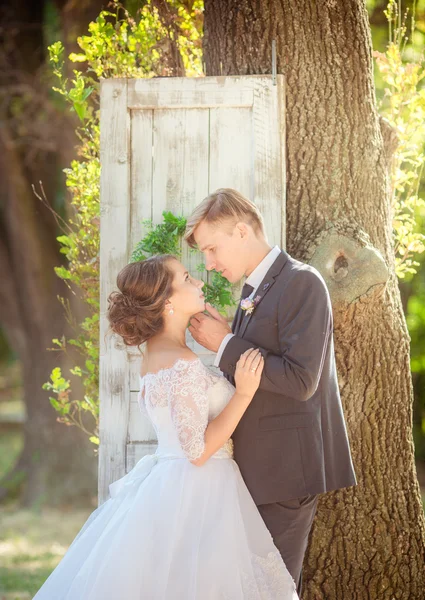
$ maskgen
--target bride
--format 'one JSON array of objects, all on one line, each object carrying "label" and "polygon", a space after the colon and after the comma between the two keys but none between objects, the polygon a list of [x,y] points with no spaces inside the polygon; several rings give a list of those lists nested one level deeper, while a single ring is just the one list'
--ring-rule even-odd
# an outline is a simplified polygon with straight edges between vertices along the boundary
[{"label": "bride", "polygon": [[90,515],[59,564],[32,600],[298,600],[295,583],[285,565],[233,459],[231,435],[250,404],[259,385],[264,361],[258,349],[246,351],[237,362],[234,387],[225,377],[209,370],[185,343],[186,330],[190,316],[204,309],[203,282],[192,277],[174,256],[164,255],[129,264],[118,273],[117,284],[120,291],[111,293],[108,299],[108,318],[112,330],[121,336],[127,345],[137,345],[146,342],[146,354],[143,360],[138,400],[142,411],[149,416],[156,430],[158,445],[155,454],[142,457],[129,473],[109,486],[110,497]]}]

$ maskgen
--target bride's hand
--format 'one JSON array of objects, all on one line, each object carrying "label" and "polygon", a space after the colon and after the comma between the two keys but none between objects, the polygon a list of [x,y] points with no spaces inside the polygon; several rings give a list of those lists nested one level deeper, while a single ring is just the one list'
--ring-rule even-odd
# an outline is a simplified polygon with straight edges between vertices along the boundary
[{"label": "bride's hand", "polygon": [[236,365],[235,378],[236,392],[244,396],[248,396],[252,399],[259,386],[264,365],[264,358],[258,349],[251,348],[242,354]]}]

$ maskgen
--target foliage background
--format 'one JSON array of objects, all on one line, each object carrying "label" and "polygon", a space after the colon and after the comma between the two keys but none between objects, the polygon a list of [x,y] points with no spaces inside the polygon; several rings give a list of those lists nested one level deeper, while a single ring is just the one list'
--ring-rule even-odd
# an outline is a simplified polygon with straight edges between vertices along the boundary
[{"label": "foliage background", "polygon": [[[406,209],[397,211],[405,215],[405,219],[412,222],[412,238],[407,237],[407,247],[411,242],[413,248],[418,248],[419,253],[415,254],[413,270],[409,261],[399,280],[399,286],[411,342],[411,369],[414,388],[414,430],[415,454],[418,460],[425,461],[425,256],[418,237],[425,233],[425,180],[423,174],[425,143],[425,95],[424,78],[425,74],[424,59],[425,37],[425,1],[404,3],[392,1],[387,4],[367,0],[376,66],[374,73],[377,100],[380,112],[396,126],[401,143],[397,151],[394,168],[404,170],[403,174],[396,175],[397,185],[395,192],[396,210],[402,201]],[[398,232],[402,237],[405,220],[395,221],[396,239]],[[402,30],[400,37],[394,36],[394,25]],[[389,41],[393,44],[387,52],[387,62],[383,57]],[[419,463],[419,473],[423,474],[423,466]],[[387,22],[387,28],[383,27],[383,16]],[[400,254],[405,254],[402,247]],[[418,92],[412,93],[414,87]]]}]

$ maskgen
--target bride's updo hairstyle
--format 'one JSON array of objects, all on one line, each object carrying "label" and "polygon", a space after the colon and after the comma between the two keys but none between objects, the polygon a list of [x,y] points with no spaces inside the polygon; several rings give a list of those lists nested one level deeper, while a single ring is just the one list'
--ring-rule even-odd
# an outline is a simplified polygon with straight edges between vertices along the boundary
[{"label": "bride's updo hairstyle", "polygon": [[172,285],[174,274],[170,266],[171,260],[177,260],[173,255],[154,255],[142,261],[130,263],[119,272],[117,278],[117,286],[119,290],[111,292],[108,299],[107,317],[112,331],[122,337],[124,343],[128,346],[138,346],[160,332],[164,324],[163,314],[166,300],[172,295]]}]

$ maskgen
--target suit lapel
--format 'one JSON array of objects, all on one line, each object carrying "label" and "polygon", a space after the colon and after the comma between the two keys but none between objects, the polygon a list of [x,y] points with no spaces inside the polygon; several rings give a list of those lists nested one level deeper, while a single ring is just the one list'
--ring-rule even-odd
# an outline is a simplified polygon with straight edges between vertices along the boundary
[{"label": "suit lapel", "polygon": [[[259,297],[259,301],[257,305],[261,302],[272,287],[277,277],[288,259],[288,255],[285,250],[282,249],[280,254],[270,268],[259,286],[253,298]],[[235,329],[234,333],[239,337],[243,337],[243,336],[250,321],[255,315],[256,307],[249,315],[239,307],[235,316]],[[238,311],[244,313],[243,315],[238,317]]]}]

